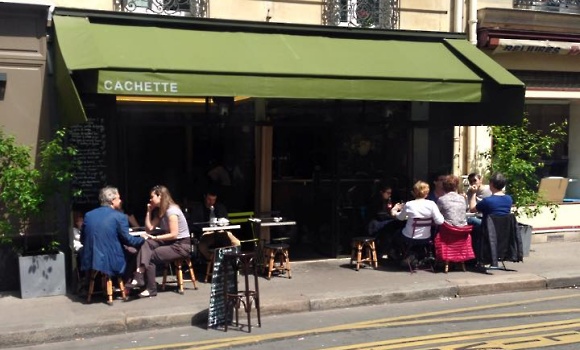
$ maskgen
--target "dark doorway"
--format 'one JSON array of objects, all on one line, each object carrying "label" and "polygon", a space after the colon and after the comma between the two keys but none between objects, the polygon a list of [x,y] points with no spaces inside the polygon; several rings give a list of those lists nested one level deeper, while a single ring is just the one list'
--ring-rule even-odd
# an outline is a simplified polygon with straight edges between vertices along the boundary
[{"label": "dark doorway", "polygon": [[121,169],[123,175],[122,188],[126,210],[131,211],[142,222],[149,197],[149,191],[153,186],[162,184],[168,187],[176,201],[184,208],[197,201],[201,201],[204,192],[210,186],[219,191],[219,198],[227,207],[229,212],[253,210],[254,206],[254,150],[253,123],[250,115],[246,118],[236,115],[221,116],[201,106],[166,106],[136,104],[138,105],[120,105],[117,110],[117,129],[119,152],[117,169]]}]

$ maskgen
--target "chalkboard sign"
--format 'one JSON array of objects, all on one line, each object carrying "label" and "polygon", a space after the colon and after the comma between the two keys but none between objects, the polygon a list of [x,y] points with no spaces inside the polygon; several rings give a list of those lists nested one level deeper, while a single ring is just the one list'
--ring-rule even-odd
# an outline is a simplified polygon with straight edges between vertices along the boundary
[{"label": "chalkboard sign", "polygon": [[[213,273],[212,278],[208,316],[208,328],[214,328],[225,325],[226,320],[225,317],[226,306],[224,292],[224,279],[227,279],[228,293],[237,293],[237,273],[232,266],[228,266],[227,271],[227,275],[224,275],[224,267],[223,262],[224,254],[229,253],[238,253],[240,248],[239,246],[231,246],[233,247],[216,248],[214,252]],[[233,313],[233,307],[228,313],[229,317],[228,323],[232,321]]]},{"label": "chalkboard sign", "polygon": [[103,117],[89,115],[87,123],[75,125],[70,128],[70,142],[78,151],[77,156],[74,158],[80,163],[73,178],[72,185],[75,190],[81,190],[81,195],[73,199],[74,204],[81,205],[98,205],[98,198],[99,192],[106,182],[106,143],[105,122]]}]

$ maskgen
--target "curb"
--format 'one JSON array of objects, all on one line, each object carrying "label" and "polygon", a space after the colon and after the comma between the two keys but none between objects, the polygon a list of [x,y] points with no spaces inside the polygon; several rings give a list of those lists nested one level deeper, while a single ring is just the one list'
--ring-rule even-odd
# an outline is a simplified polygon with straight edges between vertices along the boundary
[{"label": "curb", "polygon": [[[392,291],[371,290],[345,296],[335,292],[321,294],[296,300],[285,300],[277,304],[262,305],[261,315],[265,316],[365,306],[410,302],[414,301],[464,297],[470,296],[562,288],[577,288],[580,284],[580,272],[564,271],[560,272],[547,272],[542,276],[534,274],[494,275],[493,279],[452,277],[437,283],[431,283],[429,287],[418,288],[411,285]],[[68,341],[80,338],[86,338],[159,328],[191,326],[205,327],[207,319],[207,308],[197,313],[177,312],[153,315],[129,315],[123,314],[113,319],[99,320],[73,325],[67,324],[50,327],[38,327],[33,330],[12,331],[0,335],[0,347],[11,347],[28,346],[51,342]]]}]

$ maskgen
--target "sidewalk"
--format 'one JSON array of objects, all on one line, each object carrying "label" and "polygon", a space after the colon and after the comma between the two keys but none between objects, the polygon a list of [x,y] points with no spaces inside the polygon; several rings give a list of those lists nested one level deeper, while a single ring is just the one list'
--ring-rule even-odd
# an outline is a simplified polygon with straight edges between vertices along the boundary
[{"label": "sidewalk", "polygon": [[[423,271],[411,274],[407,270],[384,266],[376,270],[364,268],[357,272],[349,266],[349,259],[336,259],[308,262],[297,262],[292,265],[292,280],[285,277],[259,278],[262,316],[284,313],[320,310],[368,305],[508,292],[580,286],[580,274],[578,252],[580,248],[580,241],[565,242],[532,243],[530,256],[525,258],[523,263],[506,263],[507,267],[518,271],[491,271],[493,275],[451,270],[448,274]],[[3,321],[0,325],[0,348],[26,345],[142,330],[155,327],[186,326],[193,325],[205,327],[209,302],[210,284],[198,281],[198,290],[193,290],[191,282],[186,282],[185,295],[180,295],[173,291],[159,292],[158,296],[150,299],[133,299],[127,303],[116,299],[113,306],[108,306],[100,295],[96,295],[92,304],[86,304],[75,296],[60,296],[20,300],[19,295],[0,294],[0,308]],[[268,327],[267,320],[263,321],[263,327]]]}]

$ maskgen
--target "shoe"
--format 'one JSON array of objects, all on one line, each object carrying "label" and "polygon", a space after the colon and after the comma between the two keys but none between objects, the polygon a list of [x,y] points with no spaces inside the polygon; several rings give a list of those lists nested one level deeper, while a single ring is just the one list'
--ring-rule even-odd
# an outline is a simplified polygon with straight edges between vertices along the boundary
[{"label": "shoe", "polygon": [[145,284],[143,276],[143,274],[139,272],[135,272],[134,275],[134,276],[131,282],[127,284],[127,287],[132,288],[139,288],[144,286]]},{"label": "shoe", "polygon": [[155,297],[157,294],[157,292],[153,292],[152,294],[149,290],[145,290],[139,294],[139,297],[145,298],[150,297],[148,298]]}]

